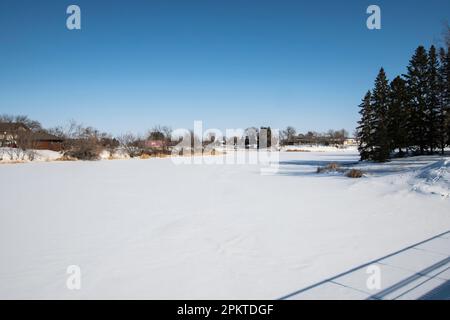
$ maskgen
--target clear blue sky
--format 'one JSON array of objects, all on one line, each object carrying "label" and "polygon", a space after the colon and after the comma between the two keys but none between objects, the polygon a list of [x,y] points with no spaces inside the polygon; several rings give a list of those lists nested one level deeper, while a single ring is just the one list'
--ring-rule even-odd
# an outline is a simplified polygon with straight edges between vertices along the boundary
[{"label": "clear blue sky", "polygon": [[[102,1],[66,0],[44,1],[0,0],[0,113],[26,114],[49,127],[74,119],[116,134],[127,131],[142,132],[156,124],[191,128],[195,119],[204,121],[205,128],[233,128],[266,125],[281,129],[290,124],[301,131],[345,128],[352,132],[358,119],[357,106],[365,92],[371,87],[379,68],[383,66],[390,78],[403,72],[414,49],[420,44],[427,46],[438,43],[445,20],[450,18],[450,0],[411,1],[401,0],[380,1],[190,0]],[[66,7],[71,4],[80,5],[82,13],[82,31],[66,30]],[[376,3],[382,8],[382,30],[373,31],[366,29],[366,7]]]}]

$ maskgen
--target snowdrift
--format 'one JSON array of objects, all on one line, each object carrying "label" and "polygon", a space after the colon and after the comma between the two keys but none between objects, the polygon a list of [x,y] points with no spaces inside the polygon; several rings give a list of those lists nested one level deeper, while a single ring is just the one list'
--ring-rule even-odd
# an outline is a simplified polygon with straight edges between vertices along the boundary
[{"label": "snowdrift", "polygon": [[435,162],[417,171],[414,177],[413,184],[413,190],[415,190],[427,194],[437,194],[442,196],[446,198],[450,197],[450,158],[446,158]]}]

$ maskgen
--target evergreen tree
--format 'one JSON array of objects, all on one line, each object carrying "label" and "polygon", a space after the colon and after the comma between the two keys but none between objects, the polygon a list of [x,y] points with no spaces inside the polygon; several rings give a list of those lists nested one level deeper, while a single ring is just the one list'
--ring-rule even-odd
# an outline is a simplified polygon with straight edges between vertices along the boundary
[{"label": "evergreen tree", "polygon": [[407,74],[405,75],[410,99],[409,104],[410,113],[408,119],[408,136],[411,137],[410,145],[418,148],[422,155],[426,149],[427,143],[427,116],[426,112],[427,108],[427,95],[426,97],[428,78],[428,59],[426,50],[423,46],[419,46],[416,50],[407,68]]},{"label": "evergreen tree", "polygon": [[399,157],[404,155],[403,149],[408,146],[408,132],[407,128],[408,110],[408,105],[409,99],[405,80],[398,76],[390,83],[390,92],[388,114],[388,136],[390,140],[390,150],[399,149]]},{"label": "evergreen tree", "polygon": [[375,82],[375,86],[372,93],[371,102],[373,110],[373,151],[372,160],[383,162],[389,158],[390,154],[390,140],[388,134],[388,122],[387,113],[389,106],[389,100],[390,90],[387,78],[383,68],[381,68]]},{"label": "evergreen tree", "polygon": [[427,76],[426,99],[426,108],[425,112],[426,116],[426,125],[427,129],[426,134],[427,144],[430,149],[430,153],[434,152],[435,148],[439,147],[439,135],[441,134],[439,124],[439,116],[441,109],[440,102],[441,104],[441,83],[439,70],[440,70],[439,62],[436,50],[434,46],[431,46],[429,51],[428,58]]},{"label": "evergreen tree", "polygon": [[438,129],[438,146],[441,150],[443,155],[445,146],[450,143],[449,138],[450,140],[450,85],[449,81],[450,77],[450,55],[444,50],[446,49],[441,48],[439,54],[440,65],[439,70],[439,105],[437,125]]},{"label": "evergreen tree", "polygon": [[372,92],[368,91],[359,106],[360,110],[359,113],[361,117],[360,121],[358,121],[357,136],[359,143],[358,149],[362,160],[366,160],[371,159],[373,148],[372,150],[373,145],[371,140],[372,136],[372,129],[373,111],[371,105],[371,93]]},{"label": "evergreen tree", "polygon": [[446,146],[450,145],[450,47],[446,50],[441,48],[438,55],[435,47],[431,46],[428,54],[423,46],[419,46],[410,60],[405,78],[397,77],[389,84],[385,72],[381,69],[376,79],[374,89],[366,94],[359,107],[361,118],[358,123],[357,134],[359,141],[359,150],[362,160],[386,161],[392,151],[398,150],[401,156],[405,149],[413,149],[423,154],[427,150],[431,153],[438,149],[443,153]]},{"label": "evergreen tree", "polygon": [[444,107],[446,114],[447,137],[447,145],[450,145],[450,43],[447,49],[446,58],[444,63],[444,67],[445,73],[443,83]]}]

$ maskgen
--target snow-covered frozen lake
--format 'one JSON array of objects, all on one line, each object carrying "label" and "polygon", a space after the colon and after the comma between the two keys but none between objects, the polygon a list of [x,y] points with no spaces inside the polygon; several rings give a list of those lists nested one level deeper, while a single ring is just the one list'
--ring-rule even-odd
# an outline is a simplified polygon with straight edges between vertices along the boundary
[{"label": "snow-covered frozen lake", "polygon": [[[351,167],[358,159],[356,152],[332,152],[282,153],[279,173],[261,175],[258,165],[176,165],[169,159],[125,160],[90,162],[51,162],[0,166],[0,298],[59,298],[232,299],[269,299],[278,298],[358,265],[385,255],[450,229],[450,201],[448,197],[448,170],[448,162],[438,157],[409,158],[383,165],[356,165],[367,172],[367,177],[352,179],[336,174],[316,174],[316,167],[334,161]],[[69,290],[66,286],[67,275],[66,270],[70,264],[81,267],[81,290]]]}]

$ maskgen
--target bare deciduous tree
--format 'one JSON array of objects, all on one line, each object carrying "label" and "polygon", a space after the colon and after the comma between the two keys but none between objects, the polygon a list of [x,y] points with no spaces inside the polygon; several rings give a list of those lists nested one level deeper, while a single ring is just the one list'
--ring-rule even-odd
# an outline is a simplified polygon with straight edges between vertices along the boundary
[{"label": "bare deciduous tree", "polygon": [[72,120],[71,120],[67,126],[63,127],[57,127],[49,130],[49,132],[59,137],[64,139],[63,147],[65,155],[82,160],[98,160],[102,151],[109,147],[105,145],[105,141],[109,139],[112,140],[111,136],[92,127],[86,127]]},{"label": "bare deciduous tree", "polygon": [[117,138],[119,142],[120,148],[124,151],[131,157],[135,157],[140,155],[142,151],[140,140],[139,138],[131,133],[127,133],[122,135]]},{"label": "bare deciduous tree", "polygon": [[288,144],[296,142],[294,141],[296,136],[296,130],[294,127],[290,126],[289,125],[286,129],[281,132],[281,138],[283,142],[283,143]]}]

